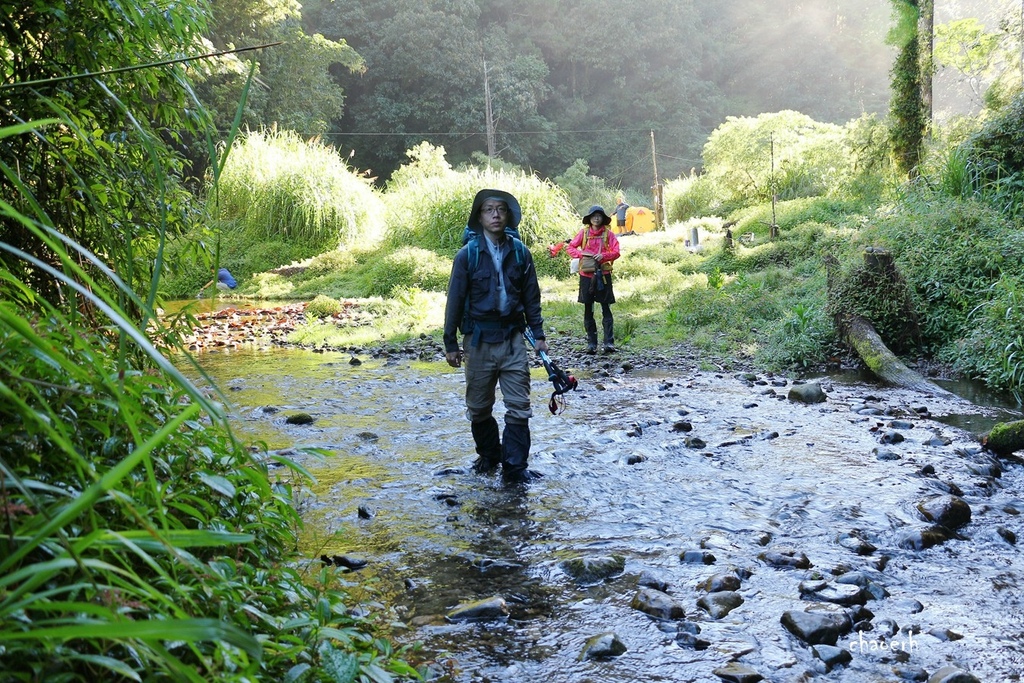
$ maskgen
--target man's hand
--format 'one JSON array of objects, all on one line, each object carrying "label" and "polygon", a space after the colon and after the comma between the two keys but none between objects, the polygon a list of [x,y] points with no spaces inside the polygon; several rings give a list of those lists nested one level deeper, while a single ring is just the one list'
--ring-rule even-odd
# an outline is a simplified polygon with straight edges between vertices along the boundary
[{"label": "man's hand", "polygon": [[541,352],[548,352],[548,345],[545,340],[541,339],[535,341],[535,349],[538,354]]},{"label": "man's hand", "polygon": [[453,352],[446,352],[446,360],[449,365],[454,368],[460,367],[462,363],[463,355],[461,351],[457,351]]}]

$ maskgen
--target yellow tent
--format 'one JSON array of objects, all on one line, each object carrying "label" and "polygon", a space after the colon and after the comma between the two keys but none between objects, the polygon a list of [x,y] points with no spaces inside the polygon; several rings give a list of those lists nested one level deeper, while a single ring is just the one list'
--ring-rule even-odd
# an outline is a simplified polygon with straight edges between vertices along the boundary
[{"label": "yellow tent", "polygon": [[652,209],[641,207],[636,207],[630,206],[626,212],[625,225],[618,225],[617,217],[613,217],[612,230],[617,234],[635,233],[640,234],[649,232],[654,230],[656,226],[655,215]]}]

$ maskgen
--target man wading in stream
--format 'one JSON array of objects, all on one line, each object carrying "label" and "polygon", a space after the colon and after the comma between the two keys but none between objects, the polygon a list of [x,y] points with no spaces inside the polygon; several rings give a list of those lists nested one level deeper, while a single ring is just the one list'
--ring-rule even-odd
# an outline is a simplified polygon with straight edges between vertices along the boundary
[{"label": "man wading in stream", "polygon": [[[448,288],[443,337],[448,365],[457,368],[465,361],[466,392],[465,401],[478,457],[472,467],[478,473],[491,472],[501,464],[504,481],[511,483],[527,482],[540,475],[527,469],[531,439],[528,420],[531,416],[529,359],[523,332],[528,325],[536,341],[536,352],[547,351],[540,305],[540,291],[532,256],[518,239],[516,230],[521,219],[521,208],[515,197],[505,191],[486,189],[476,193],[468,220],[465,244],[455,256]],[[495,390],[499,381],[506,410],[504,432],[499,439],[499,428],[492,411],[496,399]],[[463,347],[459,348],[458,329],[464,334]]]}]

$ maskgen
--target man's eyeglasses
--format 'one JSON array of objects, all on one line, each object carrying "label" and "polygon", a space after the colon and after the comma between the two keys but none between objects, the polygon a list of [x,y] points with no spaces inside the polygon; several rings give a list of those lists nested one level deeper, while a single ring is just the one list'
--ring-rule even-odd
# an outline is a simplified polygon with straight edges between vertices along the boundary
[{"label": "man's eyeglasses", "polygon": [[503,216],[508,214],[508,209],[503,206],[488,207],[486,206],[481,208],[480,212],[485,215],[494,214]]}]

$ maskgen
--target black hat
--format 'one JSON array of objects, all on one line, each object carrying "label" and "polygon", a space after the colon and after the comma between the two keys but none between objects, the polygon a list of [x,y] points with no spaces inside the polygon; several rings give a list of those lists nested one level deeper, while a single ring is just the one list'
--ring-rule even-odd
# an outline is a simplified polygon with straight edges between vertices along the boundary
[{"label": "black hat", "polygon": [[509,212],[509,222],[507,227],[515,229],[520,224],[522,213],[520,204],[512,194],[501,190],[491,189],[483,189],[478,192],[474,198],[467,226],[475,232],[479,232],[483,229],[479,219],[480,208],[485,200],[492,199],[502,201],[507,205]]},{"label": "black hat", "polygon": [[602,225],[609,225],[611,222],[611,218],[604,210],[602,206],[598,205],[591,206],[587,214],[583,216],[582,223],[586,225],[590,223],[590,218],[596,213],[600,213],[602,217]]}]

